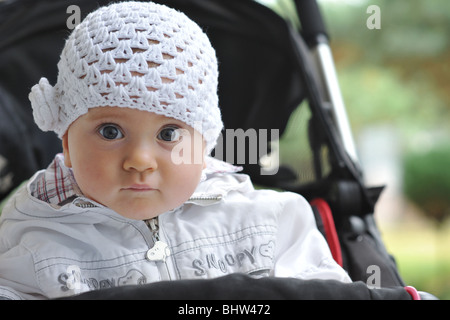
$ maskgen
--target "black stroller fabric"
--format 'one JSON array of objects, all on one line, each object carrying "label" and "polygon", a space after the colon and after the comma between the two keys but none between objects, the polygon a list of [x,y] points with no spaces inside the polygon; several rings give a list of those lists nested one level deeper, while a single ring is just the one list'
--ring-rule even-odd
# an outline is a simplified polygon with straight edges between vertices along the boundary
[{"label": "black stroller fabric", "polygon": [[[358,172],[343,151],[339,141],[335,136],[332,122],[323,110],[317,98],[315,82],[306,52],[307,46],[298,33],[279,16],[264,6],[249,0],[169,0],[156,1],[181,10],[204,28],[217,52],[219,63],[219,99],[225,125],[229,129],[278,129],[281,136],[293,111],[305,99],[311,103],[312,115],[310,122],[311,147],[319,150],[323,144],[329,144],[329,159],[332,169],[329,175],[323,177],[319,169],[317,175],[318,181],[306,186],[289,185],[293,175],[290,170],[281,168],[277,175],[261,177],[259,164],[244,165],[245,171],[250,174],[255,182],[268,186],[283,187],[302,194],[309,200],[320,197],[330,202],[342,249],[344,266],[354,281],[366,282],[368,278],[367,267],[371,265],[379,266],[381,270],[381,286],[402,286],[403,282],[397,272],[394,262],[384,248],[372,215],[373,208],[379,190],[369,190],[362,186]],[[0,3],[0,199],[39,169],[46,167],[56,153],[61,150],[61,143],[54,133],[42,133],[33,122],[28,95],[31,87],[39,81],[40,77],[47,77],[53,85],[56,81],[57,72],[56,65],[65,40],[70,32],[66,23],[71,13],[66,12],[69,5],[77,5],[81,11],[81,19],[94,9],[111,1],[65,0],[56,1],[42,0],[13,0]]]},{"label": "black stroller fabric", "polygon": [[392,288],[370,289],[362,282],[344,283],[332,280],[304,280],[292,278],[277,278],[269,277],[258,279],[242,274],[234,274],[226,276],[207,280],[181,280],[173,282],[162,281],[145,285],[116,288],[105,289],[98,291],[92,291],[60,300],[80,300],[95,299],[116,300],[229,300],[339,300],[411,300],[411,296],[402,287]]}]

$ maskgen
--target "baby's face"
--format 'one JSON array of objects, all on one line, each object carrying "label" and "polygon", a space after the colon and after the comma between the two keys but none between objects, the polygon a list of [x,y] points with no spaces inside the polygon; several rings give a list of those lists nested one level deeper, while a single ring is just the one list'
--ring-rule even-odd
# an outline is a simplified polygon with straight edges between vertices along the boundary
[{"label": "baby's face", "polygon": [[71,167],[78,185],[85,196],[112,209],[126,218],[143,220],[152,218],[160,214],[177,207],[186,201],[192,194],[198,185],[204,165],[203,139],[199,133],[183,122],[149,112],[127,108],[109,107],[96,107],[72,123],[62,140],[66,166]]}]

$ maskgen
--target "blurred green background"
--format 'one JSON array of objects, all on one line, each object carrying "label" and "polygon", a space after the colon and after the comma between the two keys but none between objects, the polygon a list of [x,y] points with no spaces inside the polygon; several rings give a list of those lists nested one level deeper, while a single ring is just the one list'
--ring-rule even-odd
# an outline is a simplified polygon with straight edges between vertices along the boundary
[{"label": "blurred green background", "polygon": [[[388,249],[395,257],[401,274],[407,284],[431,293],[442,299],[450,299],[450,193],[450,1],[446,0],[318,0],[331,38],[331,45],[342,92],[367,185],[387,185],[375,208],[375,216]],[[294,11],[291,0],[264,1],[285,17],[291,17]],[[379,23],[378,28],[368,28],[367,21]],[[379,16],[369,8],[376,4]]]}]

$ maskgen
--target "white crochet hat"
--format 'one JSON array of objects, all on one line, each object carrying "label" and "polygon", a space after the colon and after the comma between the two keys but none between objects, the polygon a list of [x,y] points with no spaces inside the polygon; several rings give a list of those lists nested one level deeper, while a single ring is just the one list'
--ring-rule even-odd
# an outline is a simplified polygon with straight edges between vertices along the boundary
[{"label": "white crochet hat", "polygon": [[59,72],[56,86],[52,87],[45,78],[41,78],[38,84],[33,87],[29,96],[32,105],[35,122],[44,131],[55,131],[60,138],[64,135],[70,124],[93,107],[110,106],[125,107],[153,112],[180,120],[200,132],[206,141],[206,148],[208,153],[213,149],[223,126],[218,101],[217,89],[218,73],[216,56],[207,36],[202,32],[201,28],[184,14],[168,7],[150,2],[122,2],[103,7],[89,14],[74,30],[67,40],[58,65]]}]

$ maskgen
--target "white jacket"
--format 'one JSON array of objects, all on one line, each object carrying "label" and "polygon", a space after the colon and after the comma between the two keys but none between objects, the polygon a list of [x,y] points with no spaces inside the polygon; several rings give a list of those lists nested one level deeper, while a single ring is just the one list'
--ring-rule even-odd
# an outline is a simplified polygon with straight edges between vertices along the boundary
[{"label": "white jacket", "polygon": [[7,203],[0,218],[0,297],[12,299],[28,299],[61,297],[96,289],[134,284],[142,284],[163,280],[212,278],[236,272],[262,276],[296,277],[306,279],[332,279],[349,282],[349,276],[332,258],[326,242],[316,227],[311,208],[305,199],[298,194],[254,189],[247,175],[232,173],[212,173],[200,184],[190,200],[178,208],[162,214],[149,222],[128,219],[106,207],[82,197],[60,207],[53,206],[32,196],[29,190],[43,174],[44,170],[36,173]]}]

